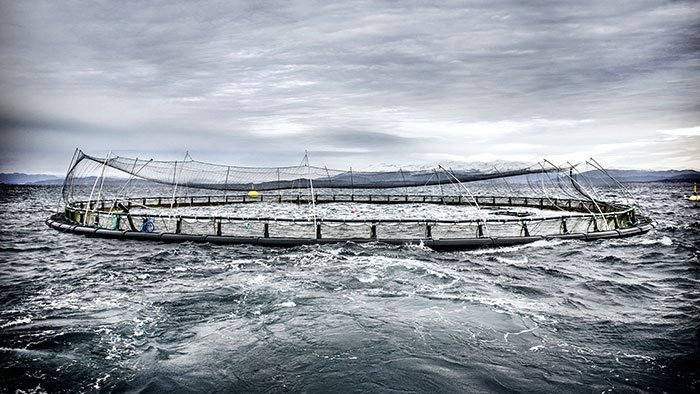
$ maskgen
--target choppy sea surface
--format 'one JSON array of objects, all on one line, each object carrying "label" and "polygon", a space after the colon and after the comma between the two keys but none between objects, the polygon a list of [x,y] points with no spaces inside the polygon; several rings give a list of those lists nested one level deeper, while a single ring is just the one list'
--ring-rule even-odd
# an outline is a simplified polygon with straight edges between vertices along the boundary
[{"label": "choppy sea surface", "polygon": [[686,201],[691,185],[632,185],[645,210],[658,222],[655,229],[647,235],[620,240],[582,241],[543,241],[524,246],[443,253],[416,246],[353,243],[281,249],[201,244],[172,244],[96,239],[53,231],[43,222],[56,208],[59,189],[52,186],[0,186],[0,392],[50,393],[97,392],[161,393],[180,392],[213,393],[616,393],[691,393],[700,389],[700,208]]}]

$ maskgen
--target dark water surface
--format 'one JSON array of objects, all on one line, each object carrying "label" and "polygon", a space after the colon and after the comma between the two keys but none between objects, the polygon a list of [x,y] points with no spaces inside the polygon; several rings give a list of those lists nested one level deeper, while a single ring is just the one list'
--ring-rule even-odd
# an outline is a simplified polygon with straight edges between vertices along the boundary
[{"label": "dark water surface", "polygon": [[654,231],[641,237],[587,243],[580,241],[544,241],[525,246],[466,252],[440,253],[420,247],[346,244],[277,249],[259,247],[148,243],[87,238],[51,230],[42,223],[56,207],[58,188],[0,186],[0,391],[5,392],[221,392],[266,393],[291,392],[443,393],[694,392],[700,387],[700,210],[683,199],[690,189],[689,185],[635,185],[635,191],[658,224]]}]

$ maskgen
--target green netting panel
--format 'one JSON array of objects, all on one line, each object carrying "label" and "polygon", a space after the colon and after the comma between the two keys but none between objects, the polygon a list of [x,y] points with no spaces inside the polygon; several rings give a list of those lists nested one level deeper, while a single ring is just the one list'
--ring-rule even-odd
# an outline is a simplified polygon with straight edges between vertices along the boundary
[{"label": "green netting panel", "polygon": [[[476,224],[468,223],[446,224],[431,224],[431,235],[433,239],[465,238],[477,238],[478,227]],[[421,227],[425,230],[425,225]]]},{"label": "green netting panel", "polygon": [[530,236],[543,236],[561,234],[561,221],[558,219],[550,219],[548,220],[525,222],[527,225]]},{"label": "green netting panel", "polygon": [[413,223],[381,223],[376,226],[377,238],[409,239],[421,238],[425,238],[426,232],[425,224]]},{"label": "green netting panel", "polygon": [[251,221],[231,221],[223,220],[221,223],[221,235],[225,236],[244,237],[262,237],[264,233],[264,223],[257,221],[249,220]]},{"label": "green netting panel", "polygon": [[293,238],[315,238],[316,231],[313,222],[297,222],[295,223],[278,221],[278,222],[269,222],[269,233],[270,237]]},{"label": "green netting panel", "polygon": [[[505,237],[525,235],[522,231],[522,227],[520,223],[515,222],[501,223],[496,223],[490,222],[486,224],[486,226],[488,235],[492,237]],[[474,236],[475,237],[477,236],[475,231]]]},{"label": "green netting panel", "polygon": [[324,223],[321,224],[322,238],[370,238],[370,225],[362,223],[357,224],[339,223]]},{"label": "green netting panel", "polygon": [[217,230],[216,224],[213,220],[201,219],[185,219],[183,218],[181,222],[181,233],[185,234],[202,235],[217,235]]},{"label": "green netting panel", "polygon": [[[589,231],[590,222],[590,218],[587,217],[583,218],[566,218],[566,226],[568,230],[568,233],[585,233]],[[590,230],[592,232],[592,226]]]}]

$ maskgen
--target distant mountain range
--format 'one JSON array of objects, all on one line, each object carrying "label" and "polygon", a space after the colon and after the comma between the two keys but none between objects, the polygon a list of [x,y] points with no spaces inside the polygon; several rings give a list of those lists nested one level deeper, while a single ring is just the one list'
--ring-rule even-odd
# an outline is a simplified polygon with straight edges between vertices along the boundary
[{"label": "distant mountain range", "polygon": [[[660,182],[700,182],[700,172],[693,170],[672,170],[656,171],[634,170],[608,170],[611,176],[623,183],[637,183]],[[605,175],[597,171],[591,178],[601,177],[605,177]]]},{"label": "distant mountain range", "polygon": [[[696,182],[700,183],[700,172],[693,170],[665,170],[659,171],[637,170],[608,170],[609,173],[619,181],[623,183],[677,182]],[[63,177],[44,174],[0,173],[0,183],[4,184],[21,185],[59,185],[63,183]],[[583,174],[591,177],[591,181],[595,183],[608,183],[609,181],[605,175],[599,172],[591,172]],[[127,178],[113,178],[107,177],[104,181],[105,184],[117,184],[125,182]],[[96,177],[88,177],[80,180],[80,184],[89,184],[94,183]],[[392,166],[383,165],[382,170],[386,171],[397,170],[399,168],[388,168]],[[148,181],[134,179],[131,183],[148,183]],[[380,168],[362,169],[368,171],[376,171]],[[403,171],[408,171],[418,169],[416,168],[404,168]],[[493,167],[489,170],[484,167],[481,171],[492,171]],[[501,168],[513,167],[503,165]],[[460,167],[451,167],[455,170]]]},{"label": "distant mountain range", "polygon": [[64,179],[53,175],[41,174],[10,173],[0,173],[0,182],[6,184],[36,184],[40,183],[57,184],[62,184]]}]

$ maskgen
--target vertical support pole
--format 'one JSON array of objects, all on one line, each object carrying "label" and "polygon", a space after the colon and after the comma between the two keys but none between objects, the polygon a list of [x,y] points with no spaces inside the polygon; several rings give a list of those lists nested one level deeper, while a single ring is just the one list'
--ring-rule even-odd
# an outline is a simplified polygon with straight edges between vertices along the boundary
[{"label": "vertical support pole", "polygon": [[[57,205],[57,212],[59,212],[61,207],[61,202],[64,197],[65,190],[66,188],[66,184],[70,175],[71,179],[71,186],[72,184],[72,178],[71,173],[73,169],[74,165],[78,165],[75,162],[79,152],[81,151],[76,147],[70,163],[62,186],[61,191]],[[72,192],[72,186],[71,189]],[[67,199],[66,200],[67,203]]]},{"label": "vertical support pole", "polygon": [[224,199],[226,202],[227,196],[227,189],[228,181],[230,170],[230,166],[227,166],[227,170],[226,175],[224,187]]},{"label": "vertical support pole", "polygon": [[182,233],[181,232],[182,224],[182,219],[181,217],[177,217],[176,225],[176,229],[175,233],[178,234]]},{"label": "vertical support pole", "polygon": [[265,238],[269,238],[269,223],[267,222],[265,222],[264,225],[263,237]]},{"label": "vertical support pole", "polygon": [[[405,177],[404,173],[403,172],[401,167],[400,170],[399,170],[401,174],[404,186],[404,191],[406,195],[407,196],[408,194],[408,192]],[[406,196],[406,200],[407,198]]]},{"label": "vertical support pole", "polygon": [[432,228],[431,224],[426,222],[426,238],[428,239],[432,239]]},{"label": "vertical support pole", "polygon": [[[111,156],[111,151],[110,151],[102,166],[101,174],[99,178],[96,178],[89,197],[87,205],[86,213],[88,213],[91,209],[92,200],[93,194],[97,185],[97,182],[103,177],[106,164],[109,159],[110,154]],[[95,210],[96,208],[96,203],[95,205]],[[87,216],[86,214],[86,218],[87,220]]]},{"label": "vertical support pole", "polygon": [[353,172],[352,167],[350,167],[350,171],[351,189],[351,200],[354,201],[354,197],[353,199],[354,193],[354,189]]},{"label": "vertical support pole", "polygon": [[104,172],[106,167],[106,163],[108,162],[111,157],[111,150],[108,154],[107,158],[104,163],[102,167],[101,176],[100,174],[101,179],[100,186],[97,197],[94,210],[96,211],[97,209],[97,201],[101,200],[101,192],[103,188],[104,180]]},{"label": "vertical support pole", "polygon": [[569,234],[569,231],[568,231],[566,218],[562,218],[561,227],[562,234]]},{"label": "vertical support pole", "polygon": [[172,210],[173,206],[173,204],[175,204],[176,193],[177,187],[177,176],[176,178],[177,170],[177,159],[174,164],[173,182],[174,186],[173,191],[173,197],[172,197],[170,209]]},{"label": "vertical support pole", "polygon": [[332,179],[331,179],[328,168],[327,167],[326,165],[325,168],[325,169],[327,173],[327,175],[329,182],[330,188],[333,189]]},{"label": "vertical support pole", "polygon": [[441,199],[444,203],[444,197],[442,185],[440,178],[440,176],[437,171],[438,170],[434,169],[434,172],[437,178],[437,182],[438,184],[440,189]]},{"label": "vertical support pole", "polygon": [[321,227],[321,223],[317,223],[315,228],[316,234],[316,239],[320,239],[322,238]]},{"label": "vertical support pole", "polygon": [[216,230],[216,234],[217,236],[221,236],[222,234],[222,221],[219,219],[217,222]]},{"label": "vertical support pole", "polygon": [[280,173],[279,166],[276,170],[277,174],[277,185],[278,195],[280,198],[280,203],[281,201],[281,195],[280,178]]}]

